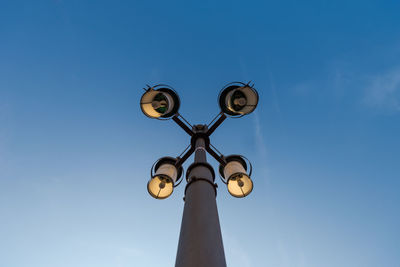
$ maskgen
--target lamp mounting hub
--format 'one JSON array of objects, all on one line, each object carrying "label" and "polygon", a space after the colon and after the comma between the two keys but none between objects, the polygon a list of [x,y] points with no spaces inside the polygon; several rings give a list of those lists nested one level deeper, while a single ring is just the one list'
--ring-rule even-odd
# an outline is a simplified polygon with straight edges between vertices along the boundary
[{"label": "lamp mounting hub", "polygon": [[206,133],[208,129],[207,125],[203,124],[198,124],[193,126],[193,131],[196,133]]}]

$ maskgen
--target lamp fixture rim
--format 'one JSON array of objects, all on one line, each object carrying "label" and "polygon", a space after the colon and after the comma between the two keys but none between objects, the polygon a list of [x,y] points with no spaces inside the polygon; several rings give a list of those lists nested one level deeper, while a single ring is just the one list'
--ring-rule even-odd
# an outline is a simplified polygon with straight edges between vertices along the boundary
[{"label": "lamp fixture rim", "polygon": [[[149,86],[146,90],[145,88],[146,91],[142,96],[140,100],[140,107],[144,115],[152,119],[164,120],[168,120],[178,113],[180,106],[180,99],[178,94],[174,88],[166,84],[158,84],[156,85],[151,87]],[[150,90],[163,92],[169,94],[172,98],[174,102],[174,106],[172,110],[168,113],[156,118],[157,117],[152,117],[146,114],[143,109],[142,104],[142,100],[145,94],[149,92]]]},{"label": "lamp fixture rim", "polygon": [[221,110],[224,113],[228,116],[232,118],[240,118],[244,116],[250,114],[238,114],[226,108],[225,103],[224,103],[226,95],[232,91],[238,88],[244,87],[246,86],[251,88],[255,92],[257,100],[257,105],[259,101],[259,95],[257,90],[253,87],[255,85],[250,85],[250,81],[249,83],[245,83],[236,81],[237,82],[233,82],[229,83],[222,88],[219,93],[218,98],[218,103]]}]

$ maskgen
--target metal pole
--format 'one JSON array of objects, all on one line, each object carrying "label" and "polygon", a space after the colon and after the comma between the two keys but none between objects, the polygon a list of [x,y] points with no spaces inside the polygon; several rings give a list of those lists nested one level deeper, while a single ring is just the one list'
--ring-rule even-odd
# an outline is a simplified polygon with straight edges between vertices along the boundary
[{"label": "metal pole", "polygon": [[215,175],[211,166],[207,163],[206,159],[205,140],[200,137],[195,140],[195,161],[188,170],[188,183],[185,192],[185,202],[180,235],[175,267],[225,267],[226,264],[218,213],[216,202],[216,188],[214,184]]}]

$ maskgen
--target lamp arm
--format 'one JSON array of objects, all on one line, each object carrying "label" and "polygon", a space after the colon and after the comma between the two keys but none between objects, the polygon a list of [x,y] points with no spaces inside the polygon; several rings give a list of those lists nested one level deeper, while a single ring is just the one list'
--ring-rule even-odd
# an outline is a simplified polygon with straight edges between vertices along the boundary
[{"label": "lamp arm", "polygon": [[177,114],[172,117],[173,121],[179,125],[183,130],[191,136],[195,135],[194,134],[192,130],[179,118],[179,114]]},{"label": "lamp arm", "polygon": [[217,127],[219,127],[222,123],[227,117],[222,111],[218,116],[219,116],[218,120],[216,120],[208,130],[206,134],[208,135],[206,136],[209,136],[215,131]]},{"label": "lamp arm", "polygon": [[182,165],[190,156],[195,150],[195,149],[191,146],[189,150],[181,157],[176,158],[178,159],[175,165],[175,167],[179,168],[179,167],[183,166]]},{"label": "lamp arm", "polygon": [[224,157],[221,153],[221,155],[217,155],[219,154],[213,150],[210,146],[206,146],[206,151],[215,159],[222,165],[225,166],[226,164],[226,162]]}]

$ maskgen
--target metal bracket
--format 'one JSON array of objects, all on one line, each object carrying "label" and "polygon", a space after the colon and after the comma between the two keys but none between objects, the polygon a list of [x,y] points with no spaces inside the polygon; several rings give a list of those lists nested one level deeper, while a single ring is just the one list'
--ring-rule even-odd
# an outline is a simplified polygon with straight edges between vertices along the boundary
[{"label": "metal bracket", "polygon": [[191,136],[195,135],[194,134],[194,132],[180,119],[178,118],[179,114],[177,114],[172,117],[173,121],[177,123],[183,130]]},{"label": "metal bracket", "polygon": [[210,142],[209,137],[222,123],[227,117],[222,111],[213,121],[217,119],[211,126],[209,129],[207,125],[194,125],[191,130],[188,125],[192,126],[182,117],[183,121],[179,118],[180,114],[177,114],[172,118],[174,122],[178,124],[183,130],[191,136],[191,141],[189,150],[181,157],[177,157],[178,160],[174,166],[179,167],[195,152],[195,146],[197,138],[203,138],[205,141],[205,145],[204,149],[215,159],[222,165],[225,166],[226,162],[224,157],[222,154],[220,155],[210,146]]},{"label": "metal bracket", "polygon": [[209,136],[215,131],[217,127],[221,125],[222,123],[227,117],[224,113],[222,113],[221,111],[220,116],[217,121],[214,122],[214,123],[209,129],[206,134]]},{"label": "metal bracket", "polygon": [[193,146],[191,146],[189,150],[180,158],[179,157],[176,163],[175,166],[178,168],[188,159],[195,150]]}]

